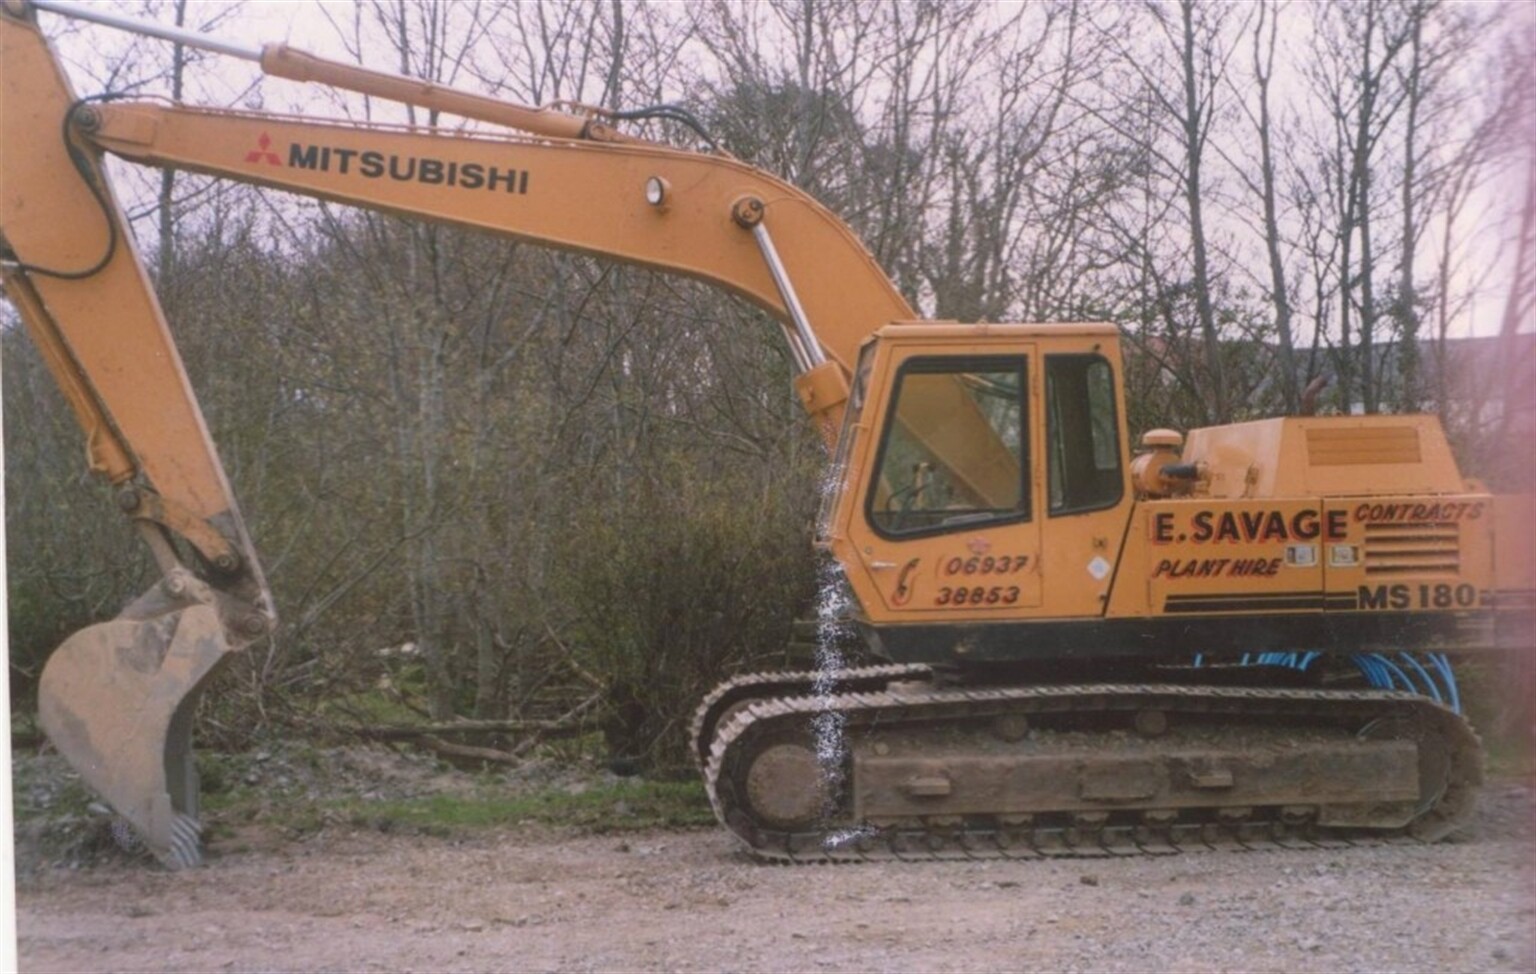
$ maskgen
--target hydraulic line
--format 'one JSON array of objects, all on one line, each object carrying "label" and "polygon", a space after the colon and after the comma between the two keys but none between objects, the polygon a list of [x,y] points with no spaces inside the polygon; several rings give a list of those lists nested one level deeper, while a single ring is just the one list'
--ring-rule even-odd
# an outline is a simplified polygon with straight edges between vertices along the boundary
[{"label": "hydraulic line", "polygon": [[[1428,666],[1412,653],[1398,652],[1395,660],[1379,653],[1357,653],[1347,657],[1371,688],[1412,693],[1426,697],[1458,714],[1462,713],[1458,684],[1451,664],[1443,653],[1424,653]],[[1239,666],[1261,666],[1285,668],[1303,672],[1308,671],[1323,654],[1316,651],[1245,653],[1237,661]],[[1207,665],[1205,654],[1195,654],[1192,666],[1199,668]]]},{"label": "hydraulic line", "polygon": [[111,262],[118,245],[118,231],[104,187],[93,177],[87,156],[70,140],[70,133],[80,109],[89,104],[114,100],[125,97],[122,93],[107,92],[75,100],[65,115],[62,127],[62,137],[71,160],[102,212],[108,235],[107,245],[100,259],[88,267],[78,270],[63,270],[28,263],[16,255],[15,265],[20,271],[66,280],[81,280],[97,274]]}]

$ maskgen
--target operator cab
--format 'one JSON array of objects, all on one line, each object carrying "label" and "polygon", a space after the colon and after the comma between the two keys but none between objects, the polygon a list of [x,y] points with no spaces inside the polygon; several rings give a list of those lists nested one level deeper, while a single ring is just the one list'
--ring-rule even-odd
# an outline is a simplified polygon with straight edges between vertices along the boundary
[{"label": "operator cab", "polygon": [[983,622],[1042,617],[1048,604],[1053,618],[1102,615],[1131,504],[1118,331],[1111,325],[898,325],[884,327],[861,349],[820,524],[820,542],[840,560],[868,620],[874,624]]}]

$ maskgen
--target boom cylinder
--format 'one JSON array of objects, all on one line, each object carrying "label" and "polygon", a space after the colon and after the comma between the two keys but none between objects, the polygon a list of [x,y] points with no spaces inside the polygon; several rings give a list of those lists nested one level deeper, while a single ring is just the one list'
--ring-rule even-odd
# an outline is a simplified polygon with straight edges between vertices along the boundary
[{"label": "boom cylinder", "polygon": [[790,326],[784,329],[799,371],[802,375],[816,369],[826,362],[826,357],[771,236],[763,221],[766,210],[764,202],[756,196],[744,196],[736,200],[732,206],[732,219],[737,225],[750,232],[764,260],[776,289],[790,318]]},{"label": "boom cylinder", "polygon": [[278,43],[258,47],[225,40],[203,33],[118,14],[85,5],[54,0],[31,0],[33,8],[258,63],[265,74],[299,82],[316,83],[521,130],[548,137],[616,142],[644,141],[623,134],[601,121],[545,108],[536,109],[402,75],[368,69],[328,59]]},{"label": "boom cylinder", "polygon": [[826,361],[824,354],[766,227],[761,222],[752,227],[753,238],[763,254],[775,284],[791,317],[798,342],[803,348],[808,365],[806,371],[821,365]]},{"label": "boom cylinder", "polygon": [[195,48],[252,61],[261,61],[262,48],[237,43],[183,28],[119,14],[90,5],[60,0],[30,0],[29,5],[33,8],[130,32],[153,37]]}]

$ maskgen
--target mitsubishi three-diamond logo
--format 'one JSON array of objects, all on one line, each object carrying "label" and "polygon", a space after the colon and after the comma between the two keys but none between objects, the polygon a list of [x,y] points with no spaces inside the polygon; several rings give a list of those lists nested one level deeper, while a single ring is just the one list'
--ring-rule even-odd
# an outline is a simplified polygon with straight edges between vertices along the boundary
[{"label": "mitsubishi three-diamond logo", "polygon": [[277,154],[270,149],[272,141],[269,135],[263,132],[257,141],[258,148],[252,150],[246,154],[245,163],[257,163],[264,162],[270,165],[281,166],[282,163]]}]

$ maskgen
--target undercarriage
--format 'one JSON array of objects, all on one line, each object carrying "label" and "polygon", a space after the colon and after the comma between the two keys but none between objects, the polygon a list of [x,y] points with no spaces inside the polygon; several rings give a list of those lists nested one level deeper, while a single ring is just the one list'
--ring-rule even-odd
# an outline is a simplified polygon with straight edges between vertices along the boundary
[{"label": "undercarriage", "polygon": [[1466,719],[1427,697],[1379,690],[1260,686],[1266,667],[1245,667],[1248,685],[1218,685],[1209,669],[1201,682],[998,685],[954,683],[954,676],[917,664],[741,677],[722,685],[702,704],[695,721],[695,749],[717,817],[756,858],[805,862],[946,858],[1015,858],[1162,853],[1195,849],[1334,845],[1387,840],[1435,841],[1456,830],[1469,818],[1482,777],[1481,745]]}]

